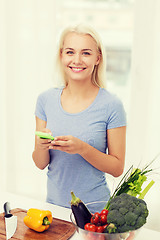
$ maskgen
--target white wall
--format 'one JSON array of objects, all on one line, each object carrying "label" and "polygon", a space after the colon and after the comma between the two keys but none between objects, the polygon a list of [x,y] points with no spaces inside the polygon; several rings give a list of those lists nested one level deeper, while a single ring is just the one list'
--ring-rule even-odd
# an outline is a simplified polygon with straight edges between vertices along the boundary
[{"label": "white wall", "polygon": [[160,150],[160,146],[157,140],[160,133],[160,128],[158,125],[160,118],[160,114],[158,110],[160,100],[160,96],[158,92],[160,85],[159,76],[160,78],[160,70],[159,66],[160,56],[160,29],[159,25],[160,17],[160,1],[142,0],[139,1],[135,1],[135,26],[134,33],[133,46],[131,79],[131,96],[130,115],[128,130],[128,154],[131,159],[132,163],[134,159],[142,158],[143,156],[150,159],[156,155]]},{"label": "white wall", "polygon": [[[0,115],[0,131],[1,135],[0,142],[0,164],[1,168],[0,181],[0,189],[32,197],[33,198],[44,200],[46,192],[46,171],[40,171],[34,166],[31,155],[34,147],[34,133],[35,127],[34,112],[36,100],[39,93],[48,88],[54,84],[54,68],[55,38],[56,34],[55,29],[55,0],[18,0],[0,0],[0,50],[1,54],[0,61]],[[152,159],[159,151],[160,121],[159,108],[160,96],[159,92],[160,86],[159,80],[160,74],[159,64],[160,60],[160,30],[159,26],[160,18],[160,1],[144,0],[135,0],[135,23],[132,65],[132,84],[130,116],[127,132],[127,146],[126,169],[133,163],[136,167],[142,159],[142,165]],[[146,198],[150,211],[150,217],[148,222],[148,226],[156,230],[160,229],[160,218],[156,211],[160,209],[159,201],[157,200],[160,196],[159,183],[157,179],[156,184]]]},{"label": "white wall", "polygon": [[3,133],[2,144],[1,159],[3,171],[1,188],[5,188],[9,191],[26,195],[32,196],[36,198],[44,198],[46,189],[46,174],[35,167],[31,157],[34,146],[34,142],[35,120],[34,113],[37,96],[42,91],[52,86],[54,77],[53,67],[54,63],[55,43],[55,2],[52,0],[42,1],[44,0],[25,0],[21,1],[15,0],[3,0],[1,3],[0,14],[2,22],[2,30],[0,38],[2,42],[1,47],[1,74],[2,86],[4,90],[1,96],[2,100],[2,117],[1,132]]},{"label": "white wall", "polygon": [[[132,67],[131,79],[132,78],[130,115],[127,136],[127,161],[126,166],[134,164],[136,167],[140,162],[140,166],[144,166],[147,162],[149,163],[160,151],[160,143],[159,139],[160,133],[160,113],[159,108],[160,100],[160,96],[159,92],[160,88],[160,67],[159,69],[160,57],[160,1],[144,0],[135,0],[135,24],[133,44]],[[159,215],[160,203],[159,199],[160,197],[160,156],[153,165],[155,174],[151,174],[149,178],[155,180],[155,184],[146,196],[145,201],[147,202],[150,213],[149,216],[147,226],[153,229],[160,231],[160,219]]]},{"label": "white wall", "polygon": [[0,118],[0,130],[1,134],[0,143],[0,164],[1,168],[0,175],[0,190],[3,188],[5,188],[5,178],[6,160],[5,162],[6,156],[6,135],[5,137],[6,123],[5,119],[6,111],[5,99],[6,97],[6,52],[6,32],[5,23],[4,23],[6,15],[5,14],[5,5],[4,1],[0,1],[0,54],[1,52],[0,57],[0,107],[1,111]]}]

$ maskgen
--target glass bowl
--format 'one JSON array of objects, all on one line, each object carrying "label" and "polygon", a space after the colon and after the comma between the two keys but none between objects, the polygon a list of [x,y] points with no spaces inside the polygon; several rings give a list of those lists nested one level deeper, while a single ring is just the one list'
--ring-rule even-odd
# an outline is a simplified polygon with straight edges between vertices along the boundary
[{"label": "glass bowl", "polygon": [[[70,216],[71,221],[75,227],[77,232],[80,238],[80,239],[85,240],[134,240],[137,235],[139,232],[141,228],[137,229],[137,230],[121,233],[111,233],[113,234],[105,233],[101,233],[88,231],[81,228],[77,226],[75,220],[74,215],[72,212]],[[99,201],[97,202],[93,202],[86,204],[87,208],[89,209],[91,213],[100,212],[104,208],[107,203],[108,202],[103,201]]]}]

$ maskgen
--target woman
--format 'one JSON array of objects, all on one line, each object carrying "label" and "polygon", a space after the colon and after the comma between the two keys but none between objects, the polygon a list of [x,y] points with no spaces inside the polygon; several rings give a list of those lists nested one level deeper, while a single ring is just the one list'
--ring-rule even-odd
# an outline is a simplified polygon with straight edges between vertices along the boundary
[{"label": "woman", "polygon": [[126,123],[124,110],[121,101],[116,97],[103,88],[104,75],[105,71],[105,56],[103,48],[98,36],[94,31],[89,28],[81,26],[73,28],[69,28],[64,31],[61,36],[58,57],[58,66],[60,67],[65,86],[61,88],[53,88],[41,94],[38,98],[36,108],[36,130],[46,132],[52,133],[55,137],[54,141],[42,139],[36,136],[35,143],[35,149],[33,153],[33,160],[38,168],[43,169],[48,166],[47,198],[47,202],[70,208],[70,199],[71,201],[70,191],[72,191],[85,202],[89,202],[103,200],[107,201],[111,195],[105,177],[105,173],[111,174],[112,176],[117,177],[121,175],[123,171],[125,158],[125,147]]}]

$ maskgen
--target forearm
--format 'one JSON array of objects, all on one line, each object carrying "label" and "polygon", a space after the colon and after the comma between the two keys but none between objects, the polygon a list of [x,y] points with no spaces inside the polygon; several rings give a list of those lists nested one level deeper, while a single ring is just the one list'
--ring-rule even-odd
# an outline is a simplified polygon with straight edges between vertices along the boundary
[{"label": "forearm", "polygon": [[124,164],[124,157],[125,153],[123,153],[121,158],[117,156],[115,156],[108,154],[102,152],[98,150],[86,143],[84,143],[82,152],[80,154],[83,158],[96,168],[100,170],[101,171],[108,173],[115,177],[116,177],[120,176],[123,172]]},{"label": "forearm", "polygon": [[50,160],[49,150],[35,149],[33,152],[32,157],[35,164],[38,168],[42,170],[49,164]]},{"label": "forearm", "polygon": [[108,130],[107,132],[108,154],[102,152],[93,147],[87,143],[77,138],[70,135],[66,136],[59,136],[55,137],[54,141],[52,141],[50,147],[48,148],[52,149],[66,152],[70,154],[76,154],[78,153],[80,155],[93,166],[101,171],[108,173],[115,177],[119,176],[123,173],[125,156],[125,136],[126,128],[124,127],[118,127],[120,128],[112,129]]}]

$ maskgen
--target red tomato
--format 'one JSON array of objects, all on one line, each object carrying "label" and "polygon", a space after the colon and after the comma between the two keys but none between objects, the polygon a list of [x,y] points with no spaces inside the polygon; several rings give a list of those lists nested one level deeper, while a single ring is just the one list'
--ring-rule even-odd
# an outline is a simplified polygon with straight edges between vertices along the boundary
[{"label": "red tomato", "polygon": [[95,213],[91,218],[91,223],[92,223],[96,225],[99,223],[100,223],[101,218],[100,217],[99,213]]},{"label": "red tomato", "polygon": [[102,225],[107,224],[107,216],[103,214],[102,216],[101,214],[101,223]]},{"label": "red tomato", "polygon": [[86,223],[84,227],[85,230],[88,230],[90,223]]},{"label": "red tomato", "polygon": [[108,210],[107,209],[103,209],[100,214],[101,215],[108,215]]},{"label": "red tomato", "polygon": [[106,224],[102,226],[103,228],[103,232],[108,225],[109,224],[107,224]]},{"label": "red tomato", "polygon": [[100,215],[100,213],[98,212],[96,212],[92,215],[96,214]]},{"label": "red tomato", "polygon": [[103,226],[97,226],[96,232],[101,233],[105,230],[104,229]]},{"label": "red tomato", "polygon": [[96,228],[97,228],[95,224],[89,223],[88,222],[85,226],[85,230],[91,231],[92,232],[96,232]]}]

